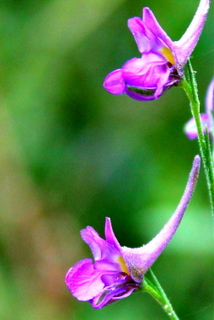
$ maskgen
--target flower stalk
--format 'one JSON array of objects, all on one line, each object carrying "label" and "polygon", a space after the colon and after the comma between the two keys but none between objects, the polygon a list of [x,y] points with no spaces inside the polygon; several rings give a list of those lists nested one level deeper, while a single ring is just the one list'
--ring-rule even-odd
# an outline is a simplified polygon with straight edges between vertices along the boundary
[{"label": "flower stalk", "polygon": [[169,319],[174,320],[179,320],[179,319],[173,308],[173,307],[163,289],[161,286],[161,285],[154,274],[151,269],[149,271],[151,276],[154,283],[145,278],[144,279],[143,283],[143,287],[142,291],[145,292],[149,293],[161,306],[166,314],[168,315]]},{"label": "flower stalk", "polygon": [[200,102],[198,96],[197,82],[196,81],[195,73],[192,67],[190,60],[188,60],[187,64],[189,76],[189,83],[185,78],[181,83],[182,87],[186,93],[190,103],[191,112],[195,121],[196,126],[198,134],[198,138],[199,148],[204,168],[207,182],[209,196],[210,200],[212,215],[214,219],[214,181],[213,160],[211,154],[212,154],[210,144],[208,133],[206,139],[203,133],[201,118],[200,115]]},{"label": "flower stalk", "polygon": [[[207,108],[206,113],[200,113],[200,104],[195,74],[189,59],[198,41],[206,20],[210,5],[210,0],[200,0],[197,11],[185,33],[178,41],[172,41],[158,22],[150,8],[144,7],[142,13],[142,18],[134,17],[128,20],[128,26],[138,47],[141,57],[129,59],[122,67],[111,72],[105,77],[104,88],[113,95],[126,94],[133,99],[141,101],[147,101],[157,99],[173,86],[181,86],[185,91],[190,102],[190,107],[193,118],[187,123],[185,130],[188,138],[193,139],[198,137],[199,147],[207,182],[212,214],[214,219],[214,160],[210,143],[214,143],[213,96],[214,78],[210,84],[206,101]],[[105,237],[101,238],[99,234],[92,227],[88,226],[80,232],[82,238],[92,251],[93,259],[89,258],[81,260],[68,270],[65,279],[66,284],[72,295],[80,301],[87,301],[96,309],[100,309],[121,299],[125,298],[138,291],[149,293],[162,307],[164,311],[171,320],[179,320],[169,300],[154,273],[150,269],[171,240],[178,228],[194,191],[200,168],[200,156],[197,155],[194,160],[183,195],[175,211],[161,230],[149,243],[137,248],[130,248],[120,245],[114,233],[110,218],[106,217],[105,224]],[[187,63],[188,79],[184,76],[184,68]],[[150,272],[150,279],[147,278],[146,272]]]}]

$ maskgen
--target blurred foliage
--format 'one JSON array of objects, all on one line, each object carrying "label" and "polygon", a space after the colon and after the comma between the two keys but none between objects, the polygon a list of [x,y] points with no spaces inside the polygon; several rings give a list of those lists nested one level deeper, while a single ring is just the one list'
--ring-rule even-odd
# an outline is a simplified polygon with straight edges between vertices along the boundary
[{"label": "blurred foliage", "polygon": [[[79,230],[90,224],[103,236],[104,216],[110,216],[116,233],[122,245],[137,246],[150,240],[161,228],[176,207],[184,188],[194,155],[198,152],[197,142],[187,140],[182,131],[184,123],[189,119],[190,113],[186,97],[180,89],[174,88],[159,100],[146,103],[132,100],[126,96],[112,96],[102,88],[103,79],[111,71],[122,66],[125,61],[139,55],[134,40],[126,25],[127,18],[141,15],[141,6],[149,6],[154,12],[161,24],[173,39],[179,39],[191,20],[198,4],[196,0],[175,2],[171,0],[152,1],[122,0],[43,0],[1,0],[0,5],[0,60],[0,92],[1,96],[0,123],[1,140],[0,151],[1,200],[0,225],[0,319],[7,320],[101,319],[167,319],[157,304],[147,295],[133,295],[129,298],[102,310],[93,310],[89,304],[76,301],[69,293],[64,284],[65,273],[75,262],[91,254],[79,236]],[[213,250],[212,225],[204,176],[202,171],[197,189],[179,230],[172,242],[155,264],[154,269],[182,319],[211,320],[213,313]],[[203,34],[193,55],[193,64],[197,75],[203,109],[206,88],[212,76],[213,56],[213,10],[212,7]]]}]

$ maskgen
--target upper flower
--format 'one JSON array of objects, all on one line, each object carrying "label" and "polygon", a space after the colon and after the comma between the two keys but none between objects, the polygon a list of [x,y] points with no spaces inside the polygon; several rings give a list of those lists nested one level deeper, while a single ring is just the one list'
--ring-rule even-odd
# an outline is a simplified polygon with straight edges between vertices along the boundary
[{"label": "upper flower", "polygon": [[[202,130],[204,134],[207,130],[213,141],[214,139],[214,122],[213,118],[214,106],[214,78],[213,78],[209,85],[207,90],[206,99],[205,103],[206,113],[201,113],[200,115],[202,126]],[[198,136],[196,124],[194,118],[192,118],[185,124],[184,131],[189,139],[194,139]]]},{"label": "upper flower", "polygon": [[121,94],[125,93],[137,100],[151,100],[159,98],[166,90],[180,81],[183,74],[183,68],[195,47],[199,38],[205,22],[209,7],[210,0],[201,0],[195,15],[191,23],[186,31],[179,41],[172,41],[159,24],[151,10],[147,7],[143,8],[143,15],[142,19],[135,17],[128,20],[128,26],[134,37],[139,51],[142,55],[142,58],[134,58],[126,62],[123,67],[112,72],[105,78],[104,85],[106,90],[113,94]]},{"label": "upper flower", "polygon": [[101,308],[120,299],[127,297],[133,292],[139,290],[143,284],[142,282],[145,273],[152,265],[167,245],[175,233],[178,227],[192,195],[195,187],[200,165],[200,157],[196,156],[194,160],[185,191],[179,204],[176,210],[164,227],[149,243],[139,248],[131,249],[120,245],[113,231],[110,218],[106,218],[105,227],[105,240],[101,238],[97,232],[93,228],[89,226],[81,231],[81,235],[83,239],[89,246],[94,257],[94,262],[90,259],[81,260],[68,271],[65,281],[70,291],[78,300],[90,302],[94,308]]}]

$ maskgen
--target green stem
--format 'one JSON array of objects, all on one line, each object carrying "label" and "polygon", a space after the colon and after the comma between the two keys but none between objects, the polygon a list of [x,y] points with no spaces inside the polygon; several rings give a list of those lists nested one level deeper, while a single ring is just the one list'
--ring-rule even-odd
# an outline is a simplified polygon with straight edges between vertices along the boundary
[{"label": "green stem", "polygon": [[143,286],[143,291],[148,293],[161,305],[163,309],[171,320],[179,320],[179,319],[174,310],[172,306],[163,289],[152,271],[150,268],[150,273],[152,277],[154,283],[145,278],[144,277]]},{"label": "green stem", "polygon": [[210,149],[210,144],[208,144],[203,133],[201,120],[200,113],[200,102],[198,97],[197,82],[196,84],[195,73],[192,68],[190,61],[188,59],[187,67],[188,65],[189,77],[190,78],[189,83],[185,78],[181,83],[181,85],[185,91],[189,99],[192,114],[195,120],[196,125],[198,134],[198,140],[200,152],[205,172],[207,182],[212,214],[214,218],[214,180],[213,161],[210,155],[211,151]]}]

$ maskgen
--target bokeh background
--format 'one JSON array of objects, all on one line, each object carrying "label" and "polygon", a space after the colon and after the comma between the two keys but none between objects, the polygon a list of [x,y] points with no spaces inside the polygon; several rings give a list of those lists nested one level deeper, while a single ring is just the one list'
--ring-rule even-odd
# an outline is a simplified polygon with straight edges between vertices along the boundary
[{"label": "bokeh background", "polygon": [[[181,1],[165,0],[155,1],[120,0],[0,0],[0,198],[0,320],[28,320],[135,319],[168,319],[160,308],[148,294],[134,294],[130,297],[101,310],[95,310],[86,302],[80,302],[71,296],[64,283],[64,276],[68,269],[80,259],[91,256],[89,249],[80,237],[79,230],[90,224],[103,236],[105,215],[111,217],[114,229],[121,245],[136,247],[148,242],[162,227],[176,207],[183,192],[194,155],[198,152],[197,141],[189,141],[183,133],[183,126],[190,117],[188,101],[181,88],[173,88],[157,101],[147,102],[135,101],[126,96],[114,96],[105,91],[102,86],[103,80],[110,71],[120,67],[130,58],[139,56],[136,45],[126,24],[128,18],[141,15],[142,6],[149,6],[154,12],[162,26],[174,40],[179,39],[187,27],[198,5],[198,0]],[[213,282],[213,223],[211,217],[204,175],[202,169],[196,191],[176,236],[152,268],[165,289],[181,319],[213,320],[214,301]],[[201,38],[193,54],[193,64],[197,74],[200,95],[203,109],[206,89],[213,75],[213,35],[214,28],[212,7]]]}]

